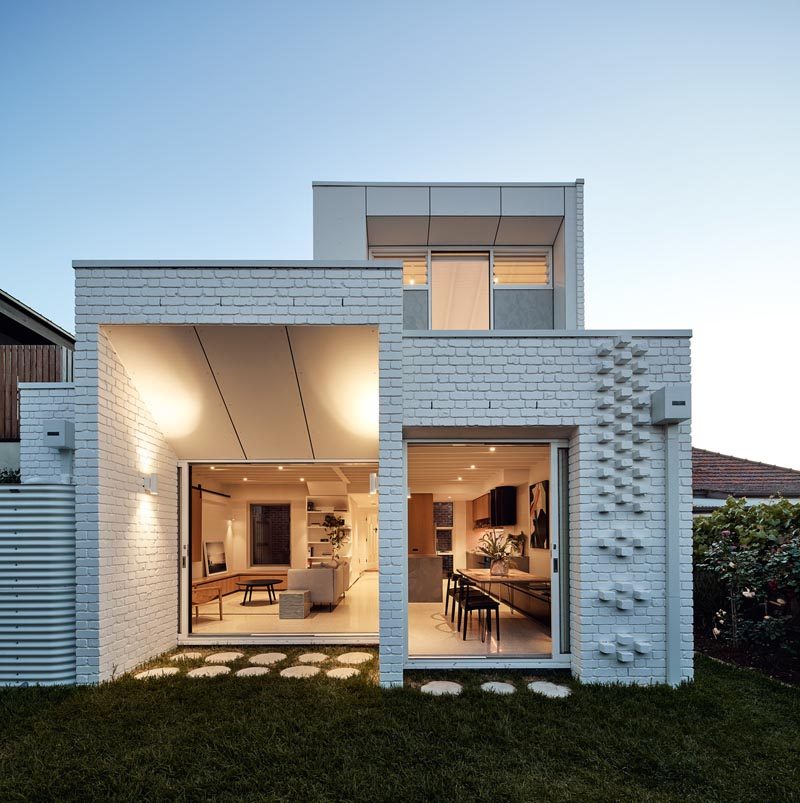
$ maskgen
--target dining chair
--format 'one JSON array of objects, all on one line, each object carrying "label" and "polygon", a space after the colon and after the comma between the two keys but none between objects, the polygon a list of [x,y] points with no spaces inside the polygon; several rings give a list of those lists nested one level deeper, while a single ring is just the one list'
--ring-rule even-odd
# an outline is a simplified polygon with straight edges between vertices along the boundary
[{"label": "dining chair", "polygon": [[499,606],[499,602],[483,592],[477,594],[464,597],[461,602],[461,607],[459,611],[459,621],[463,615],[463,632],[462,639],[466,641],[467,625],[473,612],[478,610],[479,618],[479,630],[482,642],[484,643],[487,633],[491,639],[491,613],[495,612],[496,626],[496,636],[498,643],[500,639]]}]

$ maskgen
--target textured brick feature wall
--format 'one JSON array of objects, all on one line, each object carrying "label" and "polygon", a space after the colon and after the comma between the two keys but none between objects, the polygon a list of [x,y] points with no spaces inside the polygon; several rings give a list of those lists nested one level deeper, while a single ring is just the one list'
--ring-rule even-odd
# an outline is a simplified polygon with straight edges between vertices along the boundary
[{"label": "textured brick feature wall", "polygon": [[23,483],[46,483],[69,484],[73,479],[73,452],[55,449],[44,444],[44,425],[51,420],[66,420],[75,423],[74,401],[74,385],[70,383],[30,383],[20,385],[20,465]]},{"label": "textured brick feature wall", "polygon": [[[409,426],[567,426],[574,429],[570,441],[570,560],[572,665],[574,673],[584,680],[650,683],[665,681],[665,472],[663,428],[649,425],[649,391],[659,386],[690,382],[689,338],[627,334],[600,336],[589,333],[557,337],[519,338],[491,337],[407,337],[404,355],[404,389],[405,423]],[[680,543],[682,566],[682,675],[686,680],[692,677],[691,552],[691,455],[689,423],[679,425],[681,514]]]},{"label": "textured brick feature wall", "polygon": [[[402,288],[400,267],[387,264],[325,267],[322,263],[246,263],[239,266],[92,266],[76,266],[76,329],[78,341],[75,358],[76,412],[76,478],[78,485],[79,679],[90,681],[105,678],[175,644],[177,635],[178,548],[176,461],[140,401],[101,328],[103,324],[378,325],[380,409],[379,457],[380,465],[380,679],[387,684],[402,683],[405,614],[403,514],[404,504],[402,444]],[[150,498],[138,492],[141,453],[148,455],[159,474],[159,496]],[[139,520],[141,504],[149,505],[147,519]]]}]

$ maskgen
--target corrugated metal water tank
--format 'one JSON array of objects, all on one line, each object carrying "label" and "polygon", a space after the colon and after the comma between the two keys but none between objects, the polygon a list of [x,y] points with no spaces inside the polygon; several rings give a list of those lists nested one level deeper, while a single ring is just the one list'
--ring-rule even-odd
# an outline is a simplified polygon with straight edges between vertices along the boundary
[{"label": "corrugated metal water tank", "polygon": [[0,485],[0,685],[75,683],[76,674],[75,575],[75,494],[73,485]]}]

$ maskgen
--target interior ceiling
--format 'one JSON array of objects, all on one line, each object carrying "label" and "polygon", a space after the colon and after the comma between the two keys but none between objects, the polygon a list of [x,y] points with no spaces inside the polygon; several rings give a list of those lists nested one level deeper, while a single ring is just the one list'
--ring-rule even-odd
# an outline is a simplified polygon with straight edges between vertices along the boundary
[{"label": "interior ceiling", "polygon": [[162,433],[182,460],[249,460],[378,459],[378,338],[375,326],[182,326],[138,325],[104,327],[111,343]]},{"label": "interior ceiling", "polygon": [[409,444],[408,449],[408,485],[412,493],[419,492],[451,495],[455,499],[472,499],[494,484],[501,472],[518,472],[520,476],[534,468],[547,470],[549,458],[549,446],[545,444],[512,445],[472,444],[437,444],[425,445]]},{"label": "interior ceiling", "polygon": [[552,245],[557,235],[562,222],[562,216],[425,216],[393,216],[367,216],[367,234],[369,246],[444,246],[448,245],[515,246]]},{"label": "interior ceiling", "polygon": [[378,471],[376,463],[350,464],[299,464],[241,464],[205,464],[192,466],[192,482],[211,489],[233,485],[259,485],[282,486],[300,484],[305,486],[309,483],[344,483],[347,493],[362,494],[369,494],[369,475]]}]

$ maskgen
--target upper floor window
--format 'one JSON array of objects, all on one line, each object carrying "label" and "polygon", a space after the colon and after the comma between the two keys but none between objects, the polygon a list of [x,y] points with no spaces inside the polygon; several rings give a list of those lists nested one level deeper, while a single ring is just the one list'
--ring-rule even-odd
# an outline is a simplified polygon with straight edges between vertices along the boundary
[{"label": "upper floor window", "polygon": [[405,329],[466,330],[553,328],[552,285],[552,253],[550,247],[521,249],[501,248],[450,250],[422,249],[372,249],[371,258],[401,260],[403,264],[404,304],[404,325]]}]

